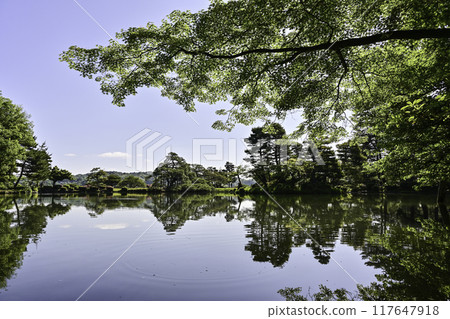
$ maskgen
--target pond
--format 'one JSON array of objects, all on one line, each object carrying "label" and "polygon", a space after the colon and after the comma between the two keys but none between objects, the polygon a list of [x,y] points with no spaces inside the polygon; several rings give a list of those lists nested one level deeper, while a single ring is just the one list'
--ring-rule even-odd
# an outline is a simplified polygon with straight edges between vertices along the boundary
[{"label": "pond", "polygon": [[449,299],[449,243],[448,228],[442,225],[432,197],[412,195],[379,197],[281,196],[270,198],[266,196],[246,197],[203,195],[155,195],[138,197],[43,197],[21,198],[0,197],[0,300],[285,300],[278,291],[287,287],[302,287],[302,293],[311,296],[323,285],[331,289],[344,288],[351,292],[357,292],[357,283],[366,287],[374,299],[425,300]]}]

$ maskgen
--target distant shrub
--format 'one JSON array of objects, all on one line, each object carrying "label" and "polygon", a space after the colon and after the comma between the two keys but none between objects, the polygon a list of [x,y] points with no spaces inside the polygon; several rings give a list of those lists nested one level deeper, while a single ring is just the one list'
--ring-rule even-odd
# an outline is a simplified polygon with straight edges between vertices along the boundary
[{"label": "distant shrub", "polygon": [[131,175],[126,177],[118,184],[119,187],[138,188],[145,188],[146,186],[144,180],[136,176]]},{"label": "distant shrub", "polygon": [[192,185],[189,185],[185,184],[180,187],[180,191],[186,191],[194,193],[205,193],[214,191],[214,187],[204,183],[197,183]]}]

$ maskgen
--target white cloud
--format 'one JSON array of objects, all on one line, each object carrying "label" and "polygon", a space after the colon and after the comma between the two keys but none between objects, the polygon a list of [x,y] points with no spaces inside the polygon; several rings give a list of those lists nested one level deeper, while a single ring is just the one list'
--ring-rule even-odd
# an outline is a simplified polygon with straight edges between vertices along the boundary
[{"label": "white cloud", "polygon": [[128,227],[128,224],[122,224],[118,223],[120,224],[106,224],[96,225],[93,227],[103,230],[114,230],[123,229]]},{"label": "white cloud", "polygon": [[127,153],[121,152],[107,152],[98,155],[99,157],[108,158],[125,158],[127,157]]},{"label": "white cloud", "polygon": [[68,153],[64,154],[64,156],[69,157],[73,157],[78,156],[76,154],[72,153]]}]

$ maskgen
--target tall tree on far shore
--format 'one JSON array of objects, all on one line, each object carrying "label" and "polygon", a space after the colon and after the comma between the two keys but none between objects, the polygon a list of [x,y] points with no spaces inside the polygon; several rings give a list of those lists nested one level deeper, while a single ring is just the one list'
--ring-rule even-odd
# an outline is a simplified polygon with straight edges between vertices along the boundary
[{"label": "tall tree on far shore", "polygon": [[[141,178],[136,176],[130,175],[121,180],[118,184],[119,187],[141,188],[147,187],[146,186],[145,181]],[[108,177],[106,182],[111,179],[108,179]]]},{"label": "tall tree on far shore", "polygon": [[281,146],[276,142],[286,136],[286,130],[278,123],[274,123],[263,127],[258,127],[252,128],[252,132],[246,140],[249,148],[244,152],[249,155],[246,160],[250,163],[252,167],[249,171],[250,176],[258,183],[267,189],[270,187],[270,183],[273,181],[272,174],[275,166],[280,165],[284,159],[282,157]]},{"label": "tall tree on far shore", "polygon": [[109,186],[115,187],[117,185],[122,181],[122,179],[119,175],[115,174],[109,174],[107,177],[105,184]]},{"label": "tall tree on far shore", "polygon": [[154,181],[153,186],[159,187],[163,189],[171,191],[178,190],[182,187],[191,183],[195,177],[195,173],[191,169],[190,165],[184,159],[174,152],[170,152],[167,156],[164,162],[159,165],[153,172]]},{"label": "tall tree on far shore", "polygon": [[66,179],[69,180],[73,179],[73,177],[72,173],[67,170],[63,169],[61,169],[57,166],[54,166],[51,171],[50,175],[48,179],[52,181],[53,189],[58,181],[62,181]]},{"label": "tall tree on far shore", "polygon": [[357,191],[366,190],[366,186],[365,184],[367,175],[364,170],[364,166],[367,162],[367,159],[364,155],[359,144],[355,141],[350,141],[352,140],[337,145],[337,157],[341,163],[341,167],[343,174],[343,185],[348,188],[352,191]]},{"label": "tall tree on far shore", "polygon": [[24,174],[31,183],[36,185],[36,186],[43,182],[49,178],[51,173],[51,161],[52,163],[51,154],[48,153],[48,149],[45,142],[38,147],[32,149],[27,152],[27,158],[25,162],[24,169]]},{"label": "tall tree on far shore", "polygon": [[233,183],[235,183],[237,179],[236,168],[234,164],[230,162],[227,161],[224,166],[225,168],[225,172],[224,172],[228,180],[228,186],[231,187],[232,187]]},{"label": "tall tree on far shore", "polygon": [[0,187],[12,187],[16,178],[14,174],[16,173],[19,164],[26,159],[26,155],[28,150],[36,146],[36,142],[33,133],[33,125],[28,114],[25,113],[22,107],[16,105],[9,99],[2,96],[0,91],[0,178]]},{"label": "tall tree on far shore", "polygon": [[91,170],[87,177],[86,182],[87,184],[92,186],[99,187],[104,186],[107,179],[107,173],[103,170],[98,167],[96,167]]}]

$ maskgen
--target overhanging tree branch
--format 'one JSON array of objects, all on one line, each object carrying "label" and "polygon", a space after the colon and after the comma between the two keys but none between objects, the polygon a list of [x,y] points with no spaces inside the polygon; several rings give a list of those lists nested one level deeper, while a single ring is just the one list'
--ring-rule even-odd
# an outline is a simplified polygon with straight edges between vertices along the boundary
[{"label": "overhanging tree branch", "polygon": [[210,58],[219,59],[232,59],[252,54],[277,53],[293,52],[297,54],[320,51],[323,50],[337,50],[345,48],[374,44],[391,40],[410,40],[446,38],[450,38],[450,29],[444,28],[439,29],[429,29],[407,30],[402,30],[386,32],[364,37],[354,38],[336,41],[332,43],[328,42],[312,46],[281,48],[262,48],[246,50],[235,54],[216,54],[204,51],[189,50],[184,48],[179,48],[178,54],[181,52],[190,55],[202,55]]}]

